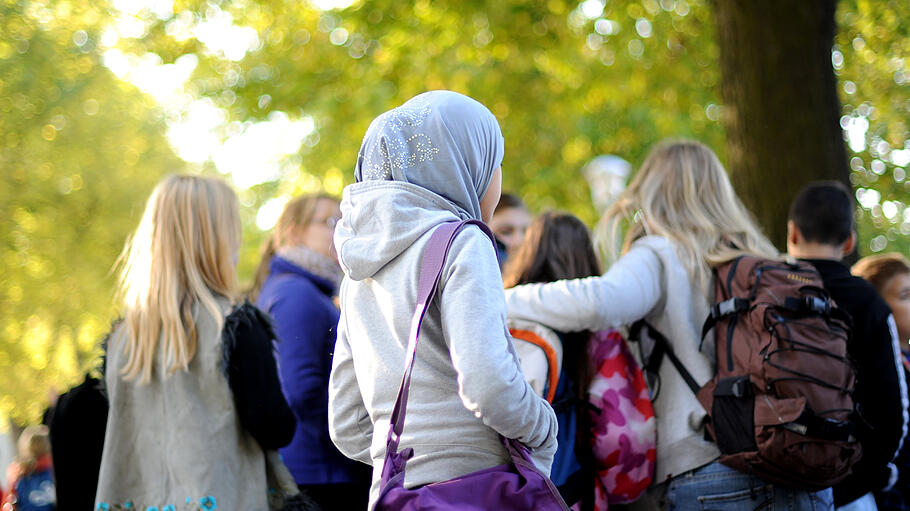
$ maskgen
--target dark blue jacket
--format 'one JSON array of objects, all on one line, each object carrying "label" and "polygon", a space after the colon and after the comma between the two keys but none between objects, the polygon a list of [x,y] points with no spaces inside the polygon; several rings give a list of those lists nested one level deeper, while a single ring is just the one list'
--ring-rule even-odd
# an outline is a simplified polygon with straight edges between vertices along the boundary
[{"label": "dark blue jacket", "polygon": [[285,396],[298,421],[294,437],[290,444],[280,450],[283,459],[298,484],[311,485],[334,483],[355,482],[357,462],[348,459],[336,449],[330,438],[327,423],[328,385],[339,313],[332,301],[335,285],[277,256],[270,262],[270,272],[257,301],[258,306],[274,318],[279,339],[276,352],[280,379]]}]

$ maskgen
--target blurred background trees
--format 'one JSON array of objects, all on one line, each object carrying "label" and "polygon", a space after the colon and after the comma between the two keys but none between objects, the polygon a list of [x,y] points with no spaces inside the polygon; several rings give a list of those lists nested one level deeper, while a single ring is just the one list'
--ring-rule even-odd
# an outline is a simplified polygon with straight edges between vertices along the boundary
[{"label": "blurred background trees", "polygon": [[81,378],[81,371],[98,361],[97,343],[113,316],[111,294],[115,280],[110,270],[129,230],[135,227],[149,191],[161,174],[185,167],[166,142],[163,112],[153,100],[117,78],[102,65],[95,47],[84,35],[107,21],[97,11],[82,7],[80,2],[41,6],[36,2],[0,2],[0,261],[0,411],[19,421],[36,418],[46,405],[46,397],[53,388],[62,390]]},{"label": "blurred background trees", "polygon": [[734,0],[719,0],[715,4],[720,49],[721,89],[724,105],[722,119],[727,137],[727,164],[734,186],[747,206],[760,221],[770,239],[781,249],[786,248],[786,227],[789,206],[796,193],[808,182],[820,180],[837,180],[849,186],[849,174],[845,146],[840,125],[841,110],[833,67],[830,58],[836,29],[835,20],[836,1],[830,0],[792,3],[786,0],[771,0],[760,2],[738,2]]},{"label": "blurred background trees", "polygon": [[[337,194],[351,180],[357,150],[370,119],[421,91],[443,87],[470,95],[488,105],[501,122],[506,140],[505,189],[519,193],[534,209],[566,208],[592,225],[597,216],[581,168],[596,155],[616,154],[638,166],[652,143],[671,135],[698,138],[716,149],[736,180],[746,154],[737,159],[733,133],[724,129],[730,110],[721,99],[723,5],[716,11],[707,0],[0,0],[0,411],[18,421],[34,420],[52,387],[64,390],[96,362],[97,344],[116,312],[111,298],[115,277],[110,270],[152,187],[164,173],[186,171],[220,173],[231,179],[240,193],[246,232],[240,268],[247,279],[258,258],[258,245],[290,195],[321,190]],[[908,115],[910,112],[910,4],[900,1],[838,0],[833,48],[820,51],[820,69],[834,72],[841,108],[834,116],[848,145],[846,164],[856,187],[863,253],[910,248]],[[807,173],[783,187],[776,181],[765,187],[785,204]],[[782,97],[797,89],[788,78],[764,76]],[[771,36],[780,29],[771,16],[756,20]],[[789,34],[794,37],[817,38],[814,32]],[[761,157],[789,161],[784,153]]]}]

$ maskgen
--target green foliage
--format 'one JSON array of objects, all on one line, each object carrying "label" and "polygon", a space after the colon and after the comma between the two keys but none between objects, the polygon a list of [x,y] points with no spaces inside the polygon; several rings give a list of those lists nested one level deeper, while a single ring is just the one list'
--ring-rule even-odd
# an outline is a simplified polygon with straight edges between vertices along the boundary
[{"label": "green foliage", "polygon": [[[152,50],[170,61],[189,51],[201,57],[194,79],[196,93],[212,98],[235,121],[265,119],[273,110],[316,119],[317,131],[302,145],[300,174],[284,176],[281,194],[320,187],[336,192],[349,181],[360,138],[373,116],[426,89],[447,88],[468,94],[489,105],[501,121],[506,139],[505,188],[524,196],[533,208],[565,207],[590,222],[596,219],[580,169],[592,156],[611,152],[638,164],[652,143],[667,136],[691,136],[706,142],[724,156],[723,132],[718,125],[717,54],[710,3],[699,0],[607,0],[601,13],[595,3],[558,0],[540,2],[360,1],[345,9],[321,11],[304,2],[226,0],[214,3],[191,0],[177,5],[174,19],[159,19],[146,12],[148,36],[120,43],[122,48],[138,53]],[[906,185],[903,169],[894,174],[885,141],[895,150],[904,147],[906,137],[906,88],[910,81],[907,63],[909,5],[899,1],[842,0],[838,10],[837,71],[841,78],[845,114],[870,120],[867,148],[852,161],[854,185],[860,188],[871,187],[883,193],[879,206],[858,210],[864,249],[906,249],[910,224],[904,216]],[[240,61],[231,61],[190,37],[179,41],[169,35],[178,23],[190,28],[227,12],[237,25],[255,28],[261,45]]]},{"label": "green foliage", "polygon": [[858,210],[862,255],[880,251],[899,251],[906,255],[910,252],[910,182],[907,178],[907,167],[910,160],[910,137],[908,122],[910,118],[910,3],[897,1],[841,0],[837,17],[840,28],[833,54],[835,69],[839,75],[844,114],[842,125],[852,122],[868,123],[863,150],[850,154],[852,171],[851,180],[857,191],[857,198],[866,205]]},{"label": "green foliage", "polygon": [[[225,113],[225,123],[215,131],[222,139],[282,111],[293,119],[312,118],[315,127],[280,178],[240,190],[245,241],[239,267],[247,281],[258,261],[258,246],[265,235],[254,225],[258,210],[271,199],[320,189],[337,194],[350,181],[361,138],[373,117],[424,90],[447,88],[467,94],[486,104],[499,117],[506,140],[504,189],[521,194],[533,209],[566,208],[592,225],[596,218],[580,168],[595,155],[616,154],[638,165],[653,142],[674,135],[706,141],[724,159],[724,134],[719,125],[718,51],[710,0],[566,0],[481,2],[477,0],[359,1],[342,10],[318,10],[311,3],[285,0],[175,0],[172,12],[121,13],[106,3],[65,0],[0,0],[0,275],[0,411],[22,422],[38,416],[50,386],[63,390],[97,359],[97,342],[115,313],[111,299],[115,278],[109,271],[128,233],[135,227],[149,191],[162,174],[185,168],[168,146],[163,130],[186,113],[182,106],[162,105],[118,79],[101,64],[109,44],[132,56],[156,55],[166,64],[191,54],[196,65],[183,91],[187,100],[206,98]],[[882,198],[859,213],[863,245],[907,251],[910,232],[905,166],[892,150],[907,147],[910,5],[903,1],[840,0],[838,15],[839,31],[833,61],[839,74],[845,117],[869,120],[865,149],[855,155],[853,179],[857,188],[878,190]],[[248,53],[226,54],[200,35],[199,28],[228,18],[234,26],[254,29],[258,42]],[[111,30],[124,20],[140,25],[138,32],[110,40]],[[209,172],[214,166],[210,161],[195,167]]]},{"label": "green foliage", "polygon": [[74,3],[1,2],[0,11],[0,239],[0,413],[20,422],[34,420],[44,410],[48,388],[66,389],[97,361],[98,343],[112,317],[113,264],[129,231],[134,228],[148,192],[163,172],[182,169],[183,163],[172,154],[163,137],[161,112],[146,98],[105,70],[92,47],[77,30],[91,31],[107,14],[101,9]]},{"label": "green foliage", "polygon": [[299,177],[286,176],[288,182],[312,180],[333,192],[351,180],[359,142],[373,117],[424,90],[445,88],[471,95],[485,104],[499,117],[506,140],[505,189],[519,192],[534,208],[565,207],[591,223],[595,220],[587,186],[579,171],[586,161],[599,154],[610,153],[638,162],[650,144],[666,136],[690,136],[705,140],[722,152],[722,132],[716,122],[716,111],[717,55],[710,12],[702,1],[610,1],[600,16],[585,18],[578,3],[559,0],[545,2],[375,1],[358,3],[348,9],[322,12],[302,2],[251,2],[236,0],[217,3],[189,2],[181,5],[188,27],[230,12],[235,24],[256,28],[261,45],[238,63],[167,36],[177,21],[157,19],[148,12],[149,37],[120,44],[132,52],[155,51],[169,60],[186,51],[196,51],[201,61],[193,77],[196,90],[228,111],[231,120],[265,119],[273,110],[314,117],[318,131],[303,144]]}]

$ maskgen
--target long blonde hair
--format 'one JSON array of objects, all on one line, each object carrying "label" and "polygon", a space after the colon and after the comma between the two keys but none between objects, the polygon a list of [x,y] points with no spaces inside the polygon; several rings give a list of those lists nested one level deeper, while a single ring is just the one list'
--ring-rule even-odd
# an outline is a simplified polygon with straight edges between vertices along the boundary
[{"label": "long blonde hair", "polygon": [[311,222],[315,214],[317,203],[321,200],[330,200],[337,203],[337,198],[321,193],[317,194],[299,196],[289,201],[285,206],[270,235],[263,244],[260,252],[261,258],[255,274],[253,285],[249,292],[250,300],[255,301],[259,294],[270,272],[270,263],[278,248],[288,245],[288,238],[295,227],[304,227]]},{"label": "long blonde hair", "polygon": [[214,318],[220,330],[224,314],[215,296],[236,300],[236,259],[240,244],[241,231],[236,194],[220,179],[198,176],[178,175],[165,178],[151,194],[138,228],[128,241],[120,258],[120,297],[125,308],[124,321],[128,329],[126,345],[127,361],[121,372],[127,380],[138,379],[141,384],[150,381],[160,342],[168,375],[187,368],[197,351],[197,333],[192,310],[198,304]]},{"label": "long blonde hair", "polygon": [[[627,188],[604,214],[597,228],[602,253],[608,261],[614,261],[628,250],[634,241],[646,235],[659,235],[675,243],[679,257],[694,283],[698,283],[706,293],[710,285],[712,268],[742,255],[757,255],[774,258],[779,256],[778,251],[764,235],[734,191],[724,168],[714,153],[705,145],[690,139],[660,142],[651,152]],[[619,239],[623,240],[619,251]]]}]

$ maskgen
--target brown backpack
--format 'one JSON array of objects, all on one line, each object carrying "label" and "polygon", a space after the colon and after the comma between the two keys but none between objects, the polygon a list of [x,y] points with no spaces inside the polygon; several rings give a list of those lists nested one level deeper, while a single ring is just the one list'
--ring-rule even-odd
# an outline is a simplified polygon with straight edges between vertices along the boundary
[{"label": "brown backpack", "polygon": [[[716,302],[703,328],[703,338],[713,328],[715,333],[717,364],[715,376],[703,386],[699,386],[674,354],[665,338],[649,327],[650,336],[676,366],[709,415],[708,432],[721,451],[721,463],[778,485],[814,491],[832,486],[849,475],[851,467],[861,457],[861,447],[855,438],[853,390],[855,381],[855,370],[847,355],[850,319],[830,298],[817,271],[809,263],[780,261],[744,256],[717,267],[715,271]],[[652,355],[645,368],[655,371],[662,357]]]}]

